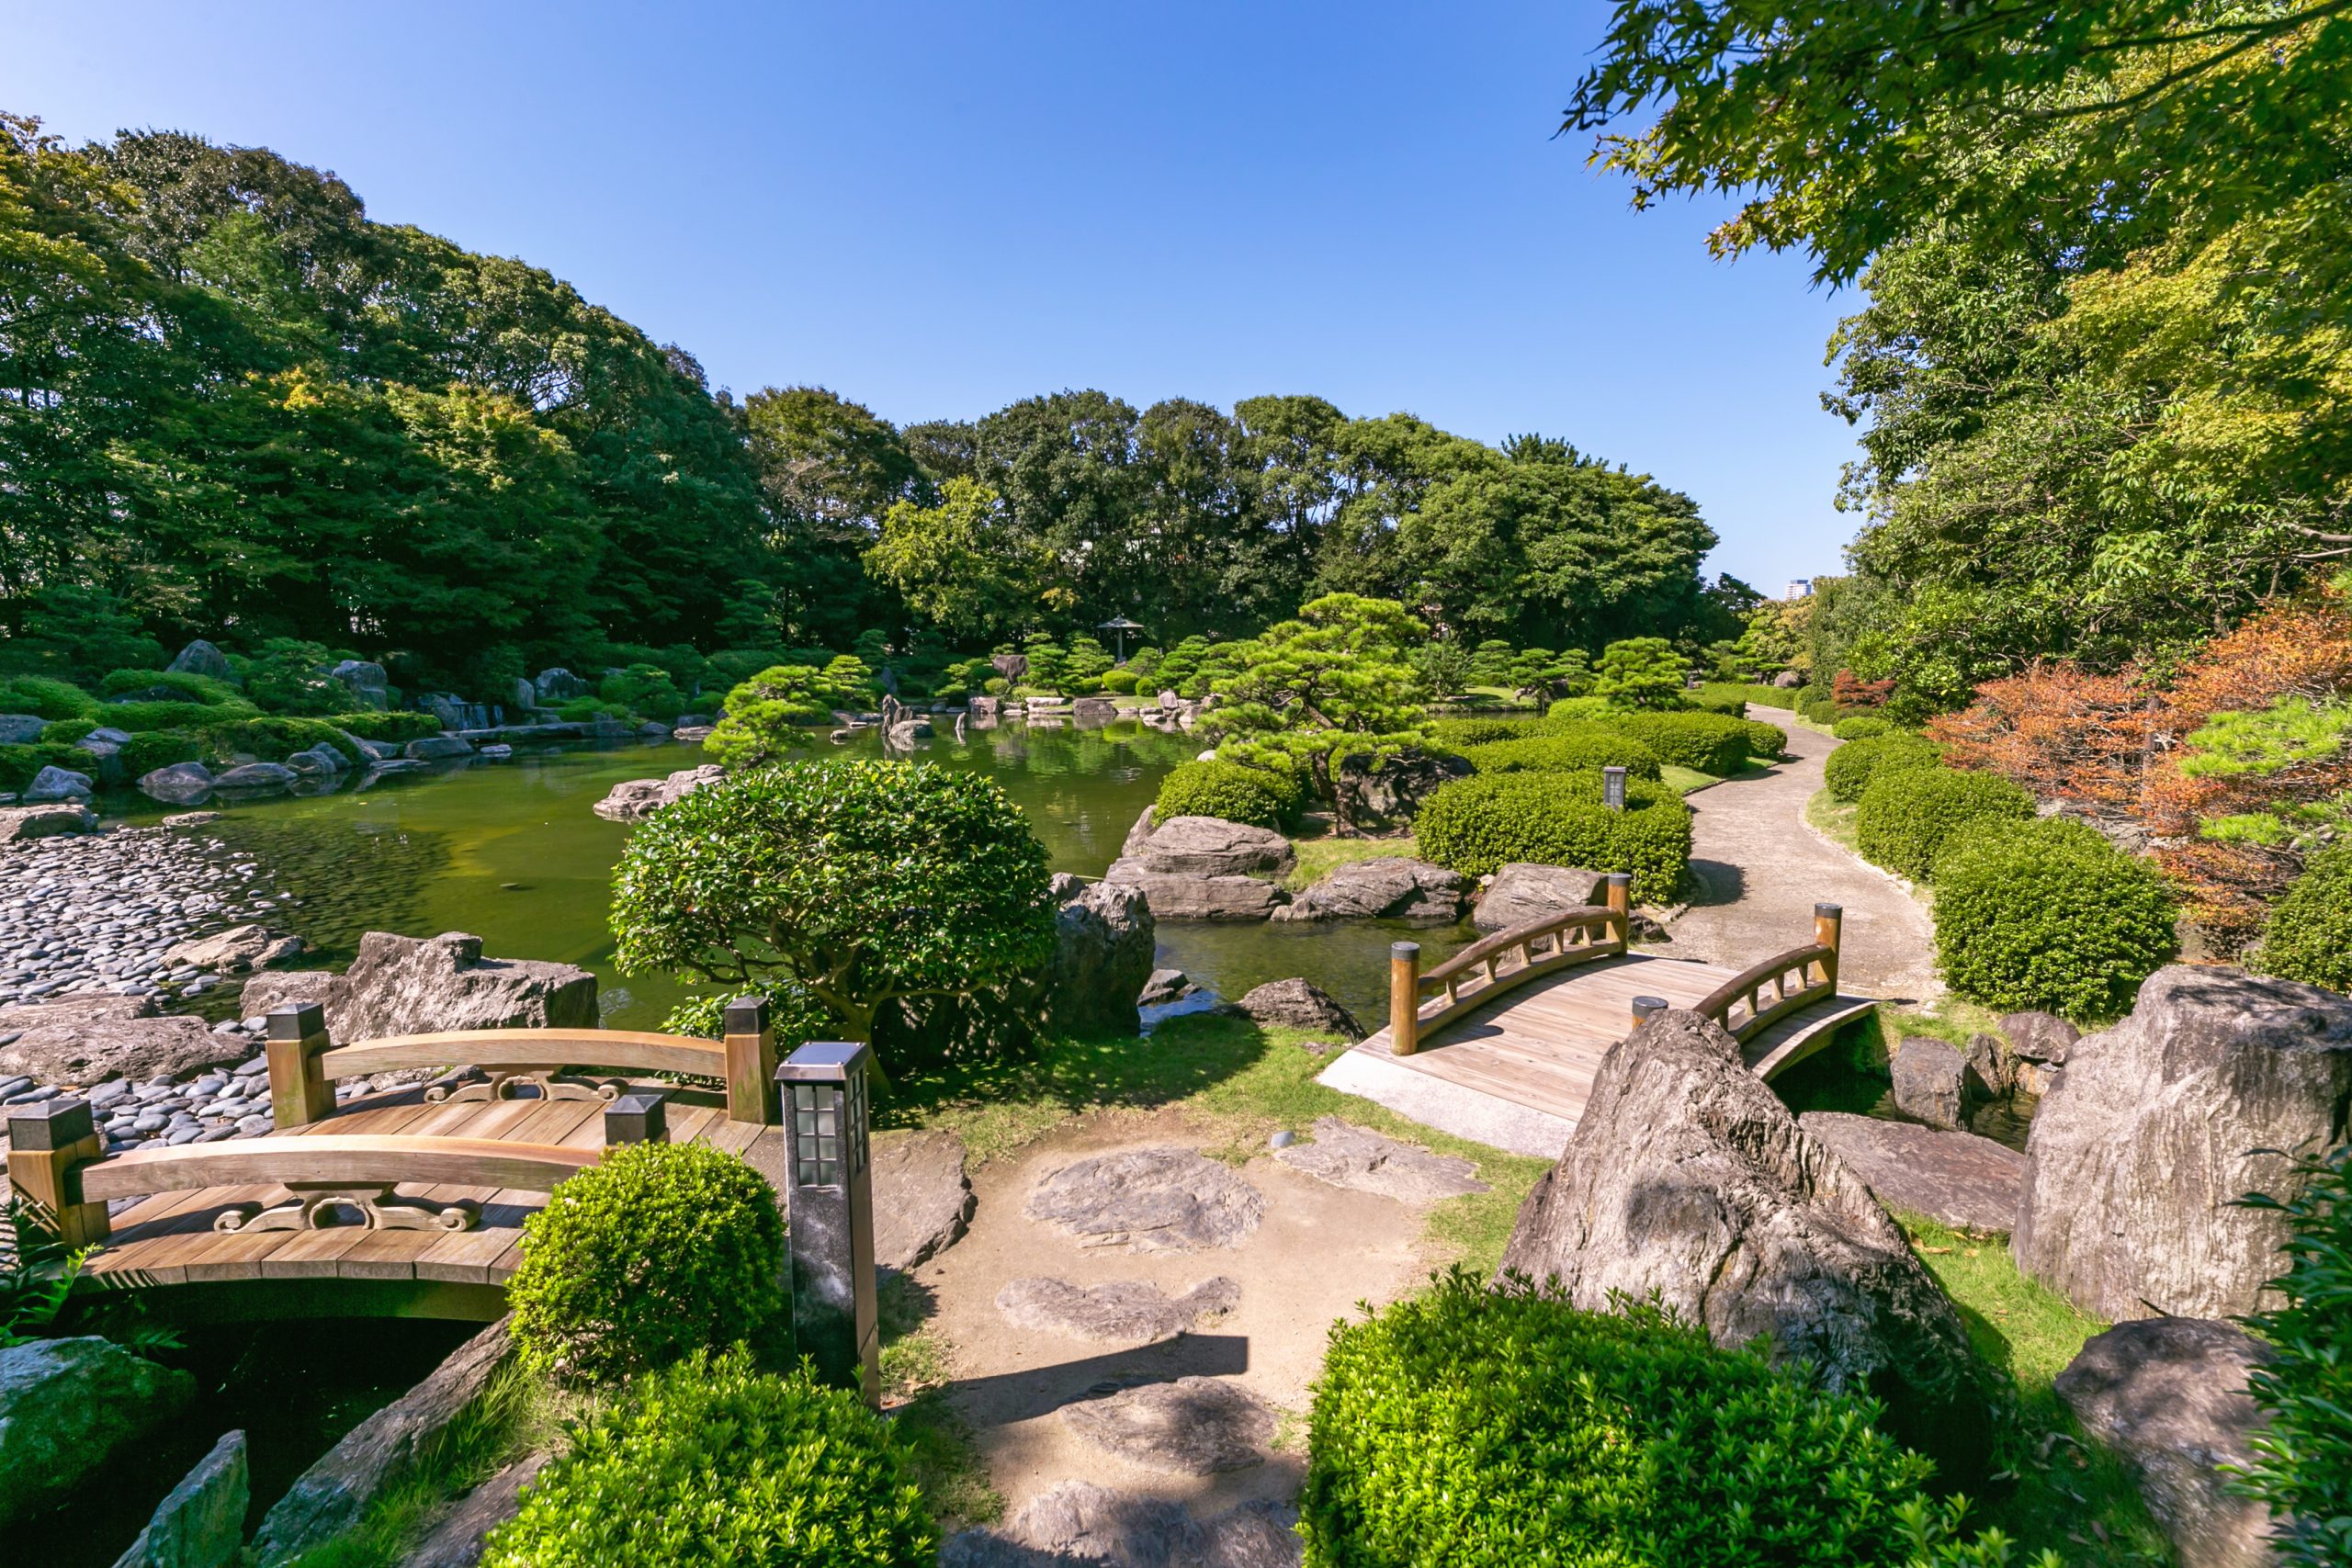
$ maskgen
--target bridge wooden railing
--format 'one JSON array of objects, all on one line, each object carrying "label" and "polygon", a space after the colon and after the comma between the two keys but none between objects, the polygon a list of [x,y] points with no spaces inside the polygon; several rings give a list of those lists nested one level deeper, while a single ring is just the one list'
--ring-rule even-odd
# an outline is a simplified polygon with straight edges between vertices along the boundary
[{"label": "bridge wooden railing", "polygon": [[334,1112],[334,1080],[415,1068],[460,1068],[464,1076],[436,1083],[425,1091],[433,1100],[514,1099],[522,1089],[544,1098],[616,1100],[628,1084],[594,1072],[666,1073],[720,1079],[725,1086],[729,1120],[773,1125],[778,1122],[775,1034],[763,998],[746,998],[728,1006],[725,1036],[720,1042],[650,1032],[593,1029],[507,1029],[433,1032],[336,1044],[329,1039],[322,1010],[316,1003],[281,1008],[268,1014],[267,1058],[274,1122],[281,1128],[310,1124]]},{"label": "bridge wooden railing", "polygon": [[[1624,953],[1630,912],[1630,874],[1613,873],[1608,877],[1607,904],[1578,907],[1484,938],[1424,973],[1419,968],[1419,944],[1399,942],[1391,947],[1390,1038],[1393,1055],[1412,1055],[1422,1035],[1511,988],[1560,970]],[[1424,991],[1434,985],[1443,992],[1433,1010],[1423,1001]]]},{"label": "bridge wooden railing", "polygon": [[[1727,980],[1690,1010],[1717,1022],[1743,1044],[1778,1021],[1800,1010],[1837,997],[1843,909],[1835,904],[1816,904],[1815,910],[1815,942],[1764,960]],[[1633,1021],[1635,1027],[1658,1009],[1644,1006],[1657,998],[1635,999]]]}]

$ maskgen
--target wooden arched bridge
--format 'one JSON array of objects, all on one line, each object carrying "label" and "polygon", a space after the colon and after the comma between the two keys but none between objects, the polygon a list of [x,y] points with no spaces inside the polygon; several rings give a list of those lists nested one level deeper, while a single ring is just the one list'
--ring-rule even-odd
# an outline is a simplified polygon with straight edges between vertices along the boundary
[{"label": "wooden arched bridge", "polygon": [[[171,1308],[181,1315],[249,1318],[352,1314],[493,1319],[503,1310],[503,1287],[518,1264],[524,1223],[560,1181],[601,1159],[608,1145],[652,1137],[707,1144],[743,1156],[778,1182],[783,1162],[775,1034],[761,1009],[738,1010],[748,1027],[719,1041],[606,1030],[502,1030],[433,1033],[334,1045],[314,1004],[272,1013],[267,1055],[275,1130],[258,1136],[105,1154],[85,1102],[63,1100],[9,1109],[7,1178],[17,1194],[52,1214],[68,1247],[98,1247],[76,1284],[78,1292],[172,1286]],[[336,1102],[333,1081],[454,1065],[437,1079]]]},{"label": "wooden arched bridge", "polygon": [[1620,873],[1607,878],[1607,903],[1572,908],[1487,937],[1424,972],[1416,944],[1402,942],[1392,949],[1389,1026],[1361,1041],[1322,1074],[1319,1081],[1378,1101],[1432,1126],[1541,1157],[1556,1157],[1580,1116],[1601,1058],[1650,1012],[1668,1008],[1696,1011],[1719,1022],[1739,1042],[1748,1067],[1768,1080],[1820,1049],[1840,1027],[1875,1011],[1876,1001],[1838,989],[1842,912],[1836,905],[1815,905],[1813,940],[1743,969],[1629,951],[1630,878]]}]

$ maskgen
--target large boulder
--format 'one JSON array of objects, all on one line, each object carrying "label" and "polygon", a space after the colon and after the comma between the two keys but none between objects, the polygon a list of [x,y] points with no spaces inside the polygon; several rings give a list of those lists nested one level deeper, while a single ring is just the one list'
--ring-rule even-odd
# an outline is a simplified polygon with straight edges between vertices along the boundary
[{"label": "large boulder", "polygon": [[293,770],[280,763],[256,761],[233,767],[213,776],[212,784],[217,791],[252,794],[280,793],[290,788],[300,776]]},{"label": "large boulder", "polygon": [[362,711],[382,711],[390,707],[388,674],[381,665],[371,661],[347,660],[339,662],[327,671],[328,676],[345,687],[351,708]]},{"label": "large boulder", "polygon": [[1577,1307],[1604,1311],[1620,1291],[1639,1301],[1653,1294],[1727,1348],[1764,1337],[1775,1360],[1809,1365],[1829,1388],[1868,1393],[1883,1401],[1894,1435],[1937,1458],[1946,1474],[1973,1480],[1989,1452],[1992,1410],[1961,1318],[1861,1179],[1801,1125],[1775,1094],[1744,1066],[1738,1043],[1718,1025],[1692,1012],[1668,1010],[1607,1052],[1566,1151],[1523,1201],[1502,1266],[1538,1280],[1555,1277]]},{"label": "large boulder", "polygon": [[2239,1316],[2270,1304],[2288,1225],[2281,1213],[2237,1204],[2249,1192],[2288,1198],[2299,1185],[2293,1152],[2324,1148],[2343,1135],[2344,1107],[2352,1098],[2352,999],[2312,986],[2222,968],[2170,965],[2145,980],[2132,1013],[2115,1027],[2076,1042],[2037,1111],[2029,1134],[2024,1194],[2012,1245],[2018,1265],[2095,1315],[2113,1322],[2154,1315]]},{"label": "large boulder", "polygon": [[113,1568],[222,1568],[238,1558],[249,1501],[249,1473],[245,1434],[240,1430],[226,1433],[164,1500],[130,1548],[117,1562]]},{"label": "large boulder", "polygon": [[1460,873],[1404,856],[1387,856],[1341,863],[1274,914],[1275,919],[1306,920],[1385,918],[1444,922],[1457,920],[1472,886]]},{"label": "large boulder", "polygon": [[341,976],[302,971],[257,976],[244,984],[241,1005],[246,1017],[292,1003],[321,1001],[332,1037],[345,1042],[432,1032],[505,1028],[594,1028],[598,1022],[595,976],[566,964],[482,958],[481,937],[454,932],[429,939],[413,939],[373,931],[363,935],[354,962]]},{"label": "large boulder", "polygon": [[37,715],[0,714],[0,745],[29,744],[40,741],[50,721]]},{"label": "large boulder", "polygon": [[2000,1021],[2000,1032],[2013,1063],[2014,1086],[2036,1096],[2046,1093],[2081,1034],[2075,1025],[2048,1012],[2029,1010],[2004,1015]]},{"label": "large boulder", "polygon": [[1363,1039],[1367,1032],[1347,1009],[1318,987],[1299,976],[1262,984],[1244,995],[1236,1005],[1238,1010],[1261,1024],[1327,1033],[1341,1033],[1351,1040]]},{"label": "large boulder", "polygon": [[1105,882],[1091,884],[1063,874],[1053,879],[1053,892],[1057,903],[1056,951],[1046,978],[1044,1003],[1046,1026],[1062,1032],[1134,1034],[1139,1028],[1136,999],[1151,976],[1156,947],[1156,922],[1146,894],[1135,886]]},{"label": "large boulder", "polygon": [[213,774],[202,764],[192,761],[167,765],[152,771],[137,780],[137,787],[152,798],[173,804],[194,804],[209,796],[214,788]]},{"label": "large boulder", "polygon": [[1481,894],[1472,918],[1475,927],[1482,932],[1498,932],[1558,916],[1569,910],[1606,902],[1606,874],[1586,869],[1524,863],[1509,863],[1497,871]]},{"label": "large boulder", "polygon": [[447,1427],[483,1390],[513,1348],[503,1318],[465,1342],[424,1381],[359,1424],[300,1477],[264,1518],[253,1544],[254,1561],[264,1568],[290,1561],[348,1529],[379,1493],[408,1476],[433,1453]]},{"label": "large boulder", "polygon": [[877,1133],[872,1140],[872,1184],[875,1200],[874,1259],[879,1268],[903,1273],[932,1258],[963,1237],[976,1205],[967,1173],[965,1145],[955,1134],[940,1130]]},{"label": "large boulder", "polygon": [[1295,854],[1288,840],[1272,829],[1207,817],[1180,815],[1157,827],[1136,853],[1145,872],[1166,875],[1219,876],[1257,873],[1281,875],[1295,864]]},{"label": "large boulder", "polygon": [[426,736],[408,742],[403,749],[403,756],[409,760],[427,761],[469,758],[473,755],[472,744],[453,735]]},{"label": "large boulder", "polygon": [[219,648],[206,639],[194,639],[184,647],[168,666],[171,672],[194,674],[225,682],[234,682],[235,676],[227,658]]},{"label": "large boulder", "polygon": [[1408,749],[1376,761],[1360,753],[1342,757],[1332,777],[1343,820],[1361,829],[1380,830],[1403,828],[1411,821],[1423,797],[1442,784],[1472,773],[1472,764],[1459,757]]},{"label": "large boulder", "polygon": [[1145,869],[1140,859],[1124,858],[1113,863],[1103,874],[1103,884],[1129,886],[1141,892],[1156,919],[1263,920],[1288,900],[1288,895],[1276,882],[1246,874],[1218,875],[1155,873]]},{"label": "large boulder", "polygon": [[13,1037],[0,1051],[0,1078],[26,1075],[45,1085],[94,1085],[112,1077],[181,1078],[208,1068],[241,1063],[252,1051],[245,1040],[211,1032],[201,1018],[158,1015],[153,997],[82,993],[0,1008],[0,1037]]},{"label": "large boulder", "polygon": [[142,1438],[186,1406],[197,1388],[193,1375],[149,1362],[100,1337],[31,1340],[0,1349],[0,1529],[12,1526],[91,1483],[104,1484],[107,1471],[143,1464]]},{"label": "large boulder", "polygon": [[86,806],[71,802],[23,807],[0,807],[0,845],[16,840],[91,832],[98,827],[98,818]]},{"label": "large boulder", "polygon": [[1950,1130],[1961,1127],[1968,1101],[1966,1060],[1951,1043],[1930,1036],[1916,1035],[1903,1038],[1890,1058],[1893,1100],[1899,1111],[1928,1126]]},{"label": "large boulder", "polygon": [[1939,1130],[1875,1117],[1832,1111],[1807,1111],[1799,1117],[1800,1127],[1836,1151],[1889,1210],[1924,1214],[1950,1227],[2007,1234],[2013,1226],[2021,1190],[2024,1156],[1992,1140],[1966,1132]]},{"label": "large boulder", "polygon": [[2172,1539],[2182,1568],[2260,1568],[2272,1562],[2270,1514],[2264,1503],[2234,1495],[2224,1466],[2241,1470],[2258,1457],[2252,1444],[2265,1417],[2248,1392],[2248,1372],[2270,1357],[2267,1348],[2234,1325],[2204,1319],[2167,1317],[2124,1323],[2091,1338],[2055,1381],[2054,1389],[2086,1432],[2124,1457],[2135,1468],[2147,1508]]},{"label": "large boulder", "polygon": [[586,680],[563,668],[556,667],[541,671],[533,682],[539,706],[553,707],[571,699],[590,694],[590,684]]},{"label": "large boulder", "polygon": [[605,797],[591,807],[594,814],[614,821],[637,821],[699,789],[722,782],[726,770],[716,764],[707,764],[672,773],[665,778],[625,781],[615,785]]},{"label": "large boulder", "polygon": [[181,942],[166,951],[163,957],[167,965],[192,965],[200,969],[241,973],[263,968],[296,956],[305,949],[302,938],[248,922],[203,937]]},{"label": "large boulder", "polygon": [[94,793],[93,780],[89,774],[46,764],[33,777],[21,797],[28,804],[87,800]]}]

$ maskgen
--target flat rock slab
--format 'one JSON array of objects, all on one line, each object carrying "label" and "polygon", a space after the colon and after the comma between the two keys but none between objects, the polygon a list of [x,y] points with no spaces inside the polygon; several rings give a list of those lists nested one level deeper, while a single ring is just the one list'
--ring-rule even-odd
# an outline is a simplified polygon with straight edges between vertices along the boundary
[{"label": "flat rock slab", "polygon": [[1490,1190],[1476,1178],[1476,1167],[1470,1160],[1436,1155],[1422,1147],[1392,1139],[1329,1115],[1313,1123],[1311,1143],[1293,1145],[1274,1151],[1275,1160],[1333,1186],[1374,1193],[1408,1203],[1428,1203]]},{"label": "flat rock slab", "polygon": [[11,1040],[0,1052],[0,1078],[24,1074],[45,1085],[95,1084],[112,1077],[183,1078],[207,1068],[236,1065],[251,1054],[252,1046],[243,1037],[213,1033],[200,1018],[180,1015],[158,1016],[153,998],[83,993],[0,1009],[0,1034]]},{"label": "flat rock slab", "polygon": [[1607,882],[1604,874],[1586,869],[1510,862],[1497,871],[1481,894],[1472,918],[1475,928],[1489,934],[1546,919],[1572,909],[1603,902]]},{"label": "flat rock slab", "polygon": [[2024,1178],[2025,1156],[1986,1138],[1964,1132],[1946,1131],[1856,1114],[1815,1111],[1799,1116],[1800,1127],[1827,1145],[1860,1177],[1885,1208],[1924,1214],[1948,1226],[2007,1234],[2015,1224]]},{"label": "flat rock slab", "polygon": [[873,1141],[872,1179],[875,1200],[875,1255],[877,1267],[906,1272],[951,1246],[964,1235],[976,1203],[966,1173],[966,1149],[958,1137],[949,1132],[929,1131],[897,1134],[879,1134]]},{"label": "flat rock slab", "polygon": [[1177,1502],[1120,1493],[1090,1483],[1071,1480],[1036,1497],[1000,1529],[968,1529],[948,1540],[940,1556],[940,1568],[1058,1568],[1099,1564],[1111,1568],[1295,1568],[1303,1560],[1303,1541],[1295,1529],[1298,1513],[1290,1504],[1261,1500],[1246,1503],[1205,1520],[1194,1520]]},{"label": "flat rock slab", "polygon": [[1272,917],[1279,919],[1309,920],[1390,918],[1412,920],[1449,921],[1457,920],[1473,885],[1459,873],[1409,857],[1385,856],[1341,863]]},{"label": "flat rock slab", "polygon": [[1227,1168],[1183,1147],[1157,1147],[1119,1151],[1078,1161],[1043,1180],[1028,1201],[1025,1212],[1031,1219],[1057,1224],[1083,1246],[1142,1252],[1188,1252],[1212,1247],[1234,1247],[1257,1229],[1263,1217],[1264,1200],[1257,1190]]},{"label": "flat rock slab", "polygon": [[1125,1280],[1089,1287],[1053,1278],[1033,1277],[1012,1280],[997,1293],[996,1303],[1007,1319],[1021,1327],[1105,1343],[1136,1346],[1160,1341],[1192,1330],[1204,1316],[1229,1313],[1238,1303],[1241,1290],[1236,1280],[1219,1275],[1173,1298],[1153,1283]]},{"label": "flat rock slab", "polygon": [[1081,1438],[1130,1463],[1170,1473],[1203,1476],[1261,1464],[1277,1425],[1273,1409],[1238,1383],[1221,1378],[1184,1377],[1170,1382],[1153,1383],[1065,1406],[1060,1418]]}]

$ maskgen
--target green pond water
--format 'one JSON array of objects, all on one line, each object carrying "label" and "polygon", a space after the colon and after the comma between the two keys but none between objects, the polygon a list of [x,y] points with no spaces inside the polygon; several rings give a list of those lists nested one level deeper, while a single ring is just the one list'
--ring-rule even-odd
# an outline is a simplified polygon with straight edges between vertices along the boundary
[{"label": "green pond water", "polygon": [[[683,993],[668,976],[619,974],[607,921],[611,874],[630,828],[595,817],[590,807],[616,784],[694,766],[707,759],[697,746],[662,743],[605,750],[566,749],[387,778],[366,789],[238,805],[203,830],[254,856],[299,903],[285,920],[330,965],[345,962],[368,929],[421,936],[458,930],[481,935],[491,956],[564,961],[596,972],[607,1027],[653,1028]],[[1125,720],[1094,729],[1012,725],[917,742],[911,757],[992,777],[1024,813],[1056,871],[1094,876],[1105,870],[1170,768],[1198,752],[1199,741]],[[1158,960],[1230,998],[1266,980],[1306,975],[1375,1028],[1385,1017],[1386,945],[1402,935],[1421,942],[1430,962],[1469,940],[1468,927],[1416,928],[1392,922],[1187,924],[1160,925]],[[844,746],[816,740],[810,755],[879,755],[879,739],[869,730]],[[178,808],[130,804],[131,818],[152,820]],[[231,1011],[234,998],[226,993],[207,1010]]]}]

